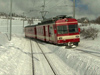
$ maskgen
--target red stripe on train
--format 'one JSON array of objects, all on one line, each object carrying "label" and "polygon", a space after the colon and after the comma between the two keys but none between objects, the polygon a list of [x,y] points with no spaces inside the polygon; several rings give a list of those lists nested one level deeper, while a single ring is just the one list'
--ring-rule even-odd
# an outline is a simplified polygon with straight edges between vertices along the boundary
[{"label": "red stripe on train", "polygon": [[80,38],[76,38],[78,39],[72,39],[60,40],[56,41],[58,42],[58,44],[71,42],[80,42]]}]

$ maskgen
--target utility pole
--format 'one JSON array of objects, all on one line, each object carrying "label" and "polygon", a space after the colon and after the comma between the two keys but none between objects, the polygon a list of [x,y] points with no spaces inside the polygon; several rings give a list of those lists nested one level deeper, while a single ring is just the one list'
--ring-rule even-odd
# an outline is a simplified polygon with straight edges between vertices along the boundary
[{"label": "utility pole", "polygon": [[73,0],[73,18],[75,18],[75,0]]},{"label": "utility pole", "polygon": [[7,34],[8,32],[8,15],[7,17]]},{"label": "utility pole", "polygon": [[10,4],[11,2],[10,7],[10,37],[9,41],[11,41],[12,37],[12,0],[10,0]]},{"label": "utility pole", "polygon": [[24,11],[23,13],[23,33],[24,31]]},{"label": "utility pole", "polygon": [[48,11],[45,11],[45,0],[44,1],[44,5],[42,5],[42,11],[40,11],[40,12],[44,21],[45,17],[45,16]]}]

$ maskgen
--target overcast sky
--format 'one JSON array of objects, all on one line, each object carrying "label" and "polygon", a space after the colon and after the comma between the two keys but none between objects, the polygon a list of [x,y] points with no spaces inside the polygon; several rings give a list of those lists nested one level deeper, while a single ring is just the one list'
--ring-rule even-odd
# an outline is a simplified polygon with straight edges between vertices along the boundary
[{"label": "overcast sky", "polygon": [[[41,19],[41,14],[40,12],[42,9],[41,5],[42,6],[44,4],[44,0],[12,0],[13,7],[12,8],[13,13],[22,14],[24,11],[25,15],[33,17],[40,17]],[[99,15],[100,17],[100,0],[76,0],[75,10],[76,12],[75,11],[76,15],[76,18],[86,17],[90,19],[94,19],[98,17]],[[46,15],[47,18],[50,17],[58,15],[64,15],[73,16],[73,6],[72,8],[73,3],[72,1],[74,0],[45,0],[45,6],[46,4],[45,11],[48,11]],[[10,11],[10,0],[0,0],[0,12],[2,12],[9,13]],[[35,11],[30,12],[28,11],[33,10]]]}]

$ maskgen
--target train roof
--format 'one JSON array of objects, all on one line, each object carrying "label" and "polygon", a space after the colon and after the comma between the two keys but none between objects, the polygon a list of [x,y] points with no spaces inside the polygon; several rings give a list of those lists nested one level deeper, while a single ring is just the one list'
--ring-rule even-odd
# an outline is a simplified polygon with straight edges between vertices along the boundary
[{"label": "train roof", "polygon": [[27,27],[34,27],[38,25],[27,25],[29,26],[24,26]]},{"label": "train roof", "polygon": [[39,25],[48,24],[55,23],[57,20],[67,18],[73,18],[70,16],[62,15],[58,15],[58,16],[44,20],[40,23],[37,24]]},{"label": "train roof", "polygon": [[36,24],[38,25],[34,25],[26,26],[27,27],[32,27],[40,25],[48,24],[55,23],[57,20],[67,18],[73,18],[70,16],[63,15],[59,15],[57,16],[52,18],[46,19],[42,21],[41,22],[41,23]]}]

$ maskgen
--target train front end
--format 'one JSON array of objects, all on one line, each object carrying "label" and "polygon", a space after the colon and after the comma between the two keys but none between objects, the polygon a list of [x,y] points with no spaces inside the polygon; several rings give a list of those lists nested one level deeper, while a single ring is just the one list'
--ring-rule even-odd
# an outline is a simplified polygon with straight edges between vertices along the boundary
[{"label": "train front end", "polygon": [[78,44],[80,41],[80,28],[78,27],[78,23],[76,19],[70,18],[66,18],[56,21],[57,37],[57,44],[65,44],[69,46],[76,45],[78,46]]}]

